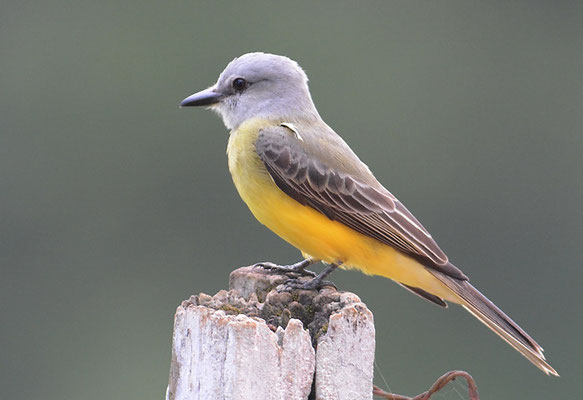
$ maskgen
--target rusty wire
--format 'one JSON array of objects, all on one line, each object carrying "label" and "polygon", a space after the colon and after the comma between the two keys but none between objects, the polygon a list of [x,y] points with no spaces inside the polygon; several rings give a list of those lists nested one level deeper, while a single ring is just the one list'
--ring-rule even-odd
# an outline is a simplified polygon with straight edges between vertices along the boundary
[{"label": "rusty wire", "polygon": [[467,382],[470,400],[479,400],[478,390],[475,382],[472,376],[467,372],[459,370],[455,370],[446,373],[436,380],[436,382],[432,385],[430,389],[414,397],[410,397],[386,392],[375,385],[373,388],[373,395],[381,397],[390,400],[429,400],[431,396],[445,387],[450,382],[454,380],[458,377],[464,378]]}]

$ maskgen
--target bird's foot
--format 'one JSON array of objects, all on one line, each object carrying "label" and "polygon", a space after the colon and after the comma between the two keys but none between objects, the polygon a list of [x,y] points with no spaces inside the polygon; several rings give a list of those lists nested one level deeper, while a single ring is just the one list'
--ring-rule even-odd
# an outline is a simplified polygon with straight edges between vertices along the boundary
[{"label": "bird's foot", "polygon": [[280,273],[285,275],[290,274],[298,274],[302,276],[308,276],[315,277],[318,275],[311,271],[304,269],[318,261],[311,258],[309,258],[293,264],[287,265],[280,265],[270,262],[260,262],[253,265],[253,269],[259,267],[264,269],[273,273]]},{"label": "bird's foot", "polygon": [[342,263],[338,262],[329,265],[318,275],[312,279],[308,281],[303,281],[299,279],[291,279],[287,281],[284,287],[283,291],[291,291],[295,289],[312,290],[317,290],[325,286],[332,286],[336,288],[335,284],[333,282],[324,280],[327,276],[337,268]]}]

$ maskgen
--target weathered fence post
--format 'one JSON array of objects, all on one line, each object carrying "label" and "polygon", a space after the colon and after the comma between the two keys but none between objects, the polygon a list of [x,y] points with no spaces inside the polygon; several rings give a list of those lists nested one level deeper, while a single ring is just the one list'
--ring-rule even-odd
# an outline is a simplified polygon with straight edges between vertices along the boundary
[{"label": "weathered fence post", "polygon": [[169,384],[166,395],[167,400],[239,400],[254,399],[267,400],[296,399],[339,400],[372,399],[375,338],[373,315],[355,294],[337,291],[334,287],[325,287],[318,291],[297,290],[290,292],[277,291],[277,287],[287,280],[287,276],[268,274],[260,268],[244,267],[231,272],[229,291],[222,290],[214,296],[200,294],[185,301],[178,307],[175,316]]}]

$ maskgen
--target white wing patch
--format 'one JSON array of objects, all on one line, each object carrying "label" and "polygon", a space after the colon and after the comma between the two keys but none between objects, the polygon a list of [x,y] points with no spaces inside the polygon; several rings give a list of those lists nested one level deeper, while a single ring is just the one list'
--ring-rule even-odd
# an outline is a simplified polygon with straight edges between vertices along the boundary
[{"label": "white wing patch", "polygon": [[292,123],[288,123],[284,122],[285,123],[280,123],[280,127],[281,126],[285,127],[292,131],[297,139],[301,141],[305,141],[304,140],[299,133],[296,127]]}]

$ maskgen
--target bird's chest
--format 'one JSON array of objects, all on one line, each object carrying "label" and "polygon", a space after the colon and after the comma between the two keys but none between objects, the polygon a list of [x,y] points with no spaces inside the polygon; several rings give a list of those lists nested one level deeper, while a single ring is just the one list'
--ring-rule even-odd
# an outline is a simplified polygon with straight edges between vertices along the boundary
[{"label": "bird's chest", "polygon": [[258,156],[255,149],[255,142],[257,138],[260,127],[255,124],[247,124],[232,132],[229,138],[227,149],[228,161],[229,170],[235,185],[242,199],[248,204],[251,202],[270,186],[274,184],[263,163]]}]

